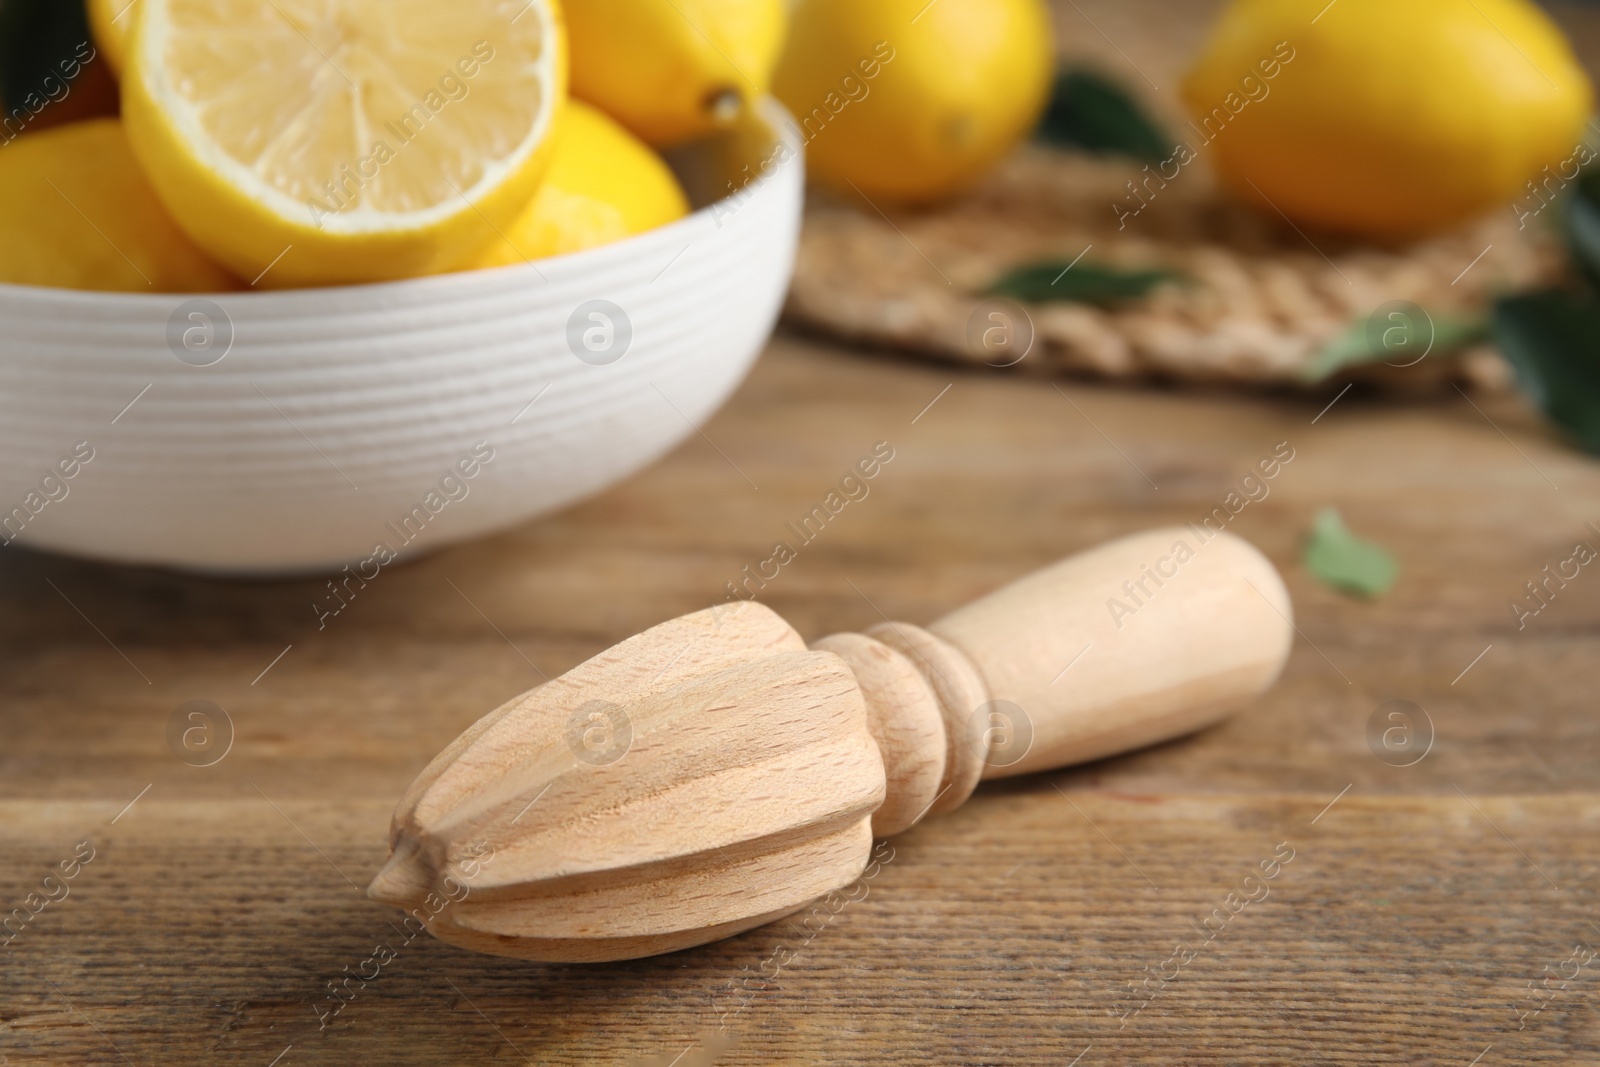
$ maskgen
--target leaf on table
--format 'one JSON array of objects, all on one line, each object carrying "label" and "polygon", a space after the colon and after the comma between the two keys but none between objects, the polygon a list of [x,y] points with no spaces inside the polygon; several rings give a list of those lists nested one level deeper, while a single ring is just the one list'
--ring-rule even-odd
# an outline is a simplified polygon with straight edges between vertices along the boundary
[{"label": "leaf on table", "polygon": [[1493,315],[1494,335],[1500,349],[1514,369],[1519,384],[1533,402],[1550,420],[1565,430],[1584,450],[1600,456],[1600,299],[1593,293],[1553,289],[1513,295],[1497,301]]},{"label": "leaf on table", "polygon": [[1337,509],[1327,508],[1318,513],[1305,546],[1303,561],[1308,570],[1323,583],[1344,592],[1370,599],[1381,595],[1391,588],[1398,575],[1398,564],[1389,552],[1377,544],[1357,537],[1348,530]]},{"label": "leaf on table", "polygon": [[1177,280],[1182,276],[1173,271],[1162,269],[1129,270],[1080,262],[1053,260],[1028,264],[1012,269],[992,284],[989,293],[1032,303],[1067,301],[1106,307],[1140,298],[1162,283]]},{"label": "leaf on table", "polygon": [[1145,162],[1159,162],[1172,155],[1177,143],[1144,110],[1133,97],[1114,82],[1090,70],[1074,67],[1058,70],[1049,102],[1035,134],[1037,139],[1055,145],[1078,148],[1097,153],[1123,155]]},{"label": "leaf on table", "polygon": [[1456,352],[1485,338],[1489,331],[1486,320],[1466,317],[1433,316],[1412,304],[1408,309],[1398,307],[1354,320],[1346,331],[1325,344],[1300,373],[1307,382],[1321,382],[1344,367],[1381,362],[1399,368],[1410,366],[1429,355],[1438,356]]}]

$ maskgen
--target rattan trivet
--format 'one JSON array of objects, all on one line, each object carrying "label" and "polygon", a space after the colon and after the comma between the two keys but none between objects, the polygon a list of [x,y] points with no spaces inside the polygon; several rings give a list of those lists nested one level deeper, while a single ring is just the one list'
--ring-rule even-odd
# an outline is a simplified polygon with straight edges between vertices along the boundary
[{"label": "rattan trivet", "polygon": [[[1326,346],[1395,301],[1411,301],[1439,320],[1482,317],[1495,295],[1547,282],[1559,275],[1563,255],[1549,218],[1519,223],[1511,208],[1404,248],[1386,249],[1298,230],[1283,219],[1228,200],[1198,164],[1158,188],[1135,216],[1124,214],[1140,204],[1126,183],[1143,175],[1135,164],[1027,145],[972,194],[938,210],[902,211],[858,197],[812,193],[785,315],[789,324],[830,336],[958,362],[996,364],[993,354],[969,342],[969,324],[993,280],[1017,265],[1047,259],[1069,262],[1088,249],[1081,262],[1128,268],[1168,267],[1185,279],[1110,310],[1072,302],[1027,304],[1034,335],[1032,348],[1009,372],[1305,388],[1305,369]],[[1328,382],[1365,380],[1396,391],[1429,391],[1457,381],[1492,390],[1507,387],[1510,372],[1490,347],[1481,344],[1463,349],[1340,369]]]}]

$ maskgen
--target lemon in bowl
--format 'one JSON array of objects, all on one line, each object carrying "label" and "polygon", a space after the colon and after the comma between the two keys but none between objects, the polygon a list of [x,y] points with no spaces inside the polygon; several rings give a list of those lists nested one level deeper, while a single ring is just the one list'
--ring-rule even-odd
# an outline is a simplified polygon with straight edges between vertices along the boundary
[{"label": "lemon in bowl", "polygon": [[173,223],[136,165],[121,124],[116,119],[98,119],[54,128],[20,137],[0,153],[0,203],[11,207],[0,212],[0,282],[88,290],[142,292],[202,292],[237,288],[237,281],[202,252]]},{"label": "lemon in bowl", "polygon": [[136,155],[162,201],[192,239],[236,274],[275,287],[346,283],[414,276],[462,267],[512,221],[533,194],[548,161],[551,127],[566,94],[565,37],[554,0],[527,0],[520,10],[499,0],[343,0],[338,4],[237,4],[139,0],[122,78],[124,120]]},{"label": "lemon in bowl", "polygon": [[140,0],[87,0],[87,16],[94,44],[114,74],[120,75],[136,19],[135,9]]},{"label": "lemon in bowl", "polygon": [[766,94],[784,36],[786,0],[566,0],[564,5],[571,43],[573,95],[603,109],[648,143],[658,147],[670,147],[726,129]]},{"label": "lemon in bowl", "polygon": [[518,263],[597,247],[674,222],[689,213],[689,202],[675,174],[650,147],[600,110],[573,99],[562,112],[554,138],[550,165],[533,199],[493,243],[470,264],[474,269]]}]

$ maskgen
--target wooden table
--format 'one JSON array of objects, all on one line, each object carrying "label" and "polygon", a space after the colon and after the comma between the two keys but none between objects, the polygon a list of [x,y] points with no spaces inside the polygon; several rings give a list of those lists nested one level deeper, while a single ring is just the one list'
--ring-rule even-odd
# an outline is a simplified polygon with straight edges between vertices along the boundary
[{"label": "wooden table", "polygon": [[[779,1064],[1469,1064],[1600,1063],[1600,962],[1585,945],[1600,946],[1600,735],[1593,694],[1600,643],[1600,571],[1588,567],[1520,631],[1507,600],[1582,539],[1600,548],[1600,465],[1559,444],[1515,401],[1477,408],[1458,395],[1431,404],[1279,399],[1050,384],[855,355],[781,337],[728,407],[658,466],[574,510],[395,569],[319,633],[310,604],[322,582],[231,583],[5,551],[0,557],[0,893],[9,911],[64,860],[77,876],[0,951],[0,1064]],[[1287,440],[1296,458],[1233,525],[1278,562],[1296,601],[1300,634],[1281,684],[1231,722],[1188,739],[1100,764],[982,787],[967,806],[898,838],[864,898],[804,928],[782,922],[706,948],[624,965],[546,966],[478,956],[402,934],[360,891],[384,858],[387,818],[400,791],[435,751],[487,708],[654,622],[704,606],[878,440],[897,453],[875,482],[768,587],[763,599],[810,637],[891,617],[923,621],[1036,566],[1121,533],[1204,516],[1260,456]],[[1296,546],[1316,509],[1330,505],[1401,559],[1401,582],[1379,603],[1352,602],[1310,580]],[[220,763],[191,768],[168,748],[169,719],[195,698],[226,708],[236,735]],[[1368,746],[1368,720],[1394,698],[1423,708],[1436,736],[1420,763],[1391,767]],[[327,983],[364,970],[380,942],[397,955],[334,1016]],[[1288,854],[1262,899],[1243,877]]]}]

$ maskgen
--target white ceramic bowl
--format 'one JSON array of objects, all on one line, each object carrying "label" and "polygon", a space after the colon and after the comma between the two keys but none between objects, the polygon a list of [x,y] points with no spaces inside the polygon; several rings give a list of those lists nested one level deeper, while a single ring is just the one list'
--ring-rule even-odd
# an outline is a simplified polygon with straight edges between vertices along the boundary
[{"label": "white ceramic bowl", "polygon": [[[768,101],[761,114],[771,140],[705,149],[676,161],[700,210],[675,224],[600,249],[508,268],[346,288],[191,296],[93,293],[0,285],[0,540],[97,559],[226,572],[267,574],[326,569],[369,559],[380,544],[401,555],[425,551],[548,512],[632,474],[692,433],[738,385],[770,334],[790,276],[802,205],[801,147],[782,108]],[[781,142],[788,160],[730,199],[708,202],[748,162],[754,174]]]}]

